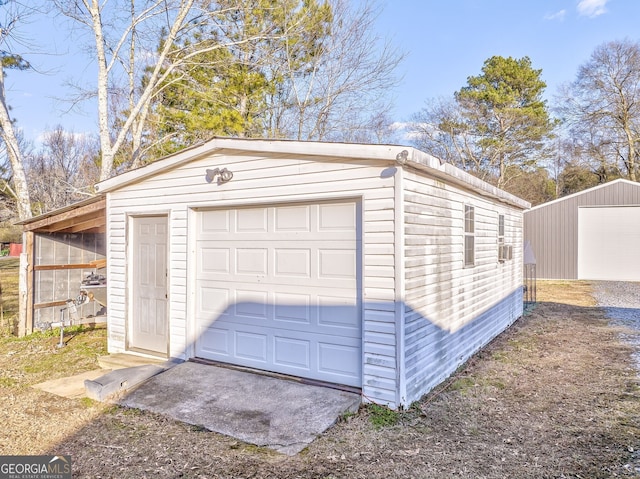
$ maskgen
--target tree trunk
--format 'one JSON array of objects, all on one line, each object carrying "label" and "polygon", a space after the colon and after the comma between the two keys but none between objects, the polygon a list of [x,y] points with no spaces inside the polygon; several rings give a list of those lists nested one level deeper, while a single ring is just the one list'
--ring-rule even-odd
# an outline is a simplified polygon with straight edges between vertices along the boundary
[{"label": "tree trunk", "polygon": [[18,141],[9,114],[5,94],[5,86],[4,67],[0,63],[0,127],[2,131],[1,135],[6,147],[9,160],[12,168],[14,188],[19,218],[22,220],[27,219],[32,217],[31,204],[26,177],[23,165],[23,160]]},{"label": "tree trunk", "polygon": [[628,125],[625,125],[625,132],[627,139],[627,167],[628,179],[635,182],[636,180],[636,166],[635,162],[636,152],[635,144],[636,144],[635,138]]},{"label": "tree trunk", "polygon": [[109,178],[113,169],[114,153],[109,133],[109,129],[108,120],[109,116],[108,105],[108,69],[105,50],[105,45],[103,33],[99,0],[92,0],[89,10],[92,21],[92,27],[96,46],[98,73],[98,82],[97,89],[98,101],[99,131],[101,150],[101,166],[100,179],[101,181]]}]

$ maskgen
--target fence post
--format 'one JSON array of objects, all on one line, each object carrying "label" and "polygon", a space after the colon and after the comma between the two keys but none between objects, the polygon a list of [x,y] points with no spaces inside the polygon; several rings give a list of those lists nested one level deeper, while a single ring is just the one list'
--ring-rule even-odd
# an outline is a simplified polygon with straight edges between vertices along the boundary
[{"label": "fence post", "polygon": [[17,334],[20,337],[33,333],[33,289],[34,275],[33,271],[34,255],[34,231],[28,231],[23,233],[23,251],[20,255],[19,284],[19,308]]},{"label": "fence post", "polygon": [[17,334],[20,338],[27,334],[27,301],[28,293],[27,295],[28,286],[27,275],[28,267],[28,253],[20,253],[19,280],[19,303],[18,326]]}]

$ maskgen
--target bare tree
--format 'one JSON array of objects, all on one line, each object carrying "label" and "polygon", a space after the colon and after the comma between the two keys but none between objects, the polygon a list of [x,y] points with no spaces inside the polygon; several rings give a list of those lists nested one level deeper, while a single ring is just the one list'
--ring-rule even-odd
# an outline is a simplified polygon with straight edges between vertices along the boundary
[{"label": "bare tree", "polygon": [[480,177],[484,177],[482,165],[482,158],[474,153],[475,141],[472,133],[466,123],[462,110],[454,98],[436,98],[428,100],[421,111],[413,115],[409,128],[412,141],[417,147],[434,155],[442,160],[453,164],[466,171],[471,172]]},{"label": "bare tree", "polygon": [[45,133],[41,149],[37,152],[27,156],[27,173],[31,189],[32,201],[39,214],[65,206],[94,194],[93,187],[99,176],[99,168],[97,162],[99,151],[99,146],[96,138],[85,135],[80,135],[66,131],[60,125]]},{"label": "bare tree", "polygon": [[377,16],[376,6],[369,1],[355,3],[347,0],[334,0],[329,3],[333,9],[329,33],[323,41],[316,45],[317,51],[312,55],[308,55],[305,69],[295,63],[301,56],[291,45],[285,52],[283,73],[287,79],[286,86],[274,99],[271,133],[275,136],[285,136],[299,139],[330,140],[344,140],[354,136],[354,130],[370,130],[372,118],[388,110],[387,95],[397,84],[396,69],[405,56],[375,33],[374,23]]},{"label": "bare tree", "polygon": [[[174,71],[203,53],[217,49],[221,49],[273,35],[271,31],[258,31],[248,37],[237,40],[229,39],[224,33],[224,24],[219,21],[229,12],[241,7],[242,0],[224,2],[225,6],[221,7],[218,2],[201,0],[53,0],[61,12],[79,25],[89,29],[93,37],[93,56],[97,62],[97,81],[95,93],[98,103],[99,129],[101,152],[101,179],[106,179],[114,173],[116,155],[128,141],[132,146],[131,161],[135,165],[141,153],[142,140],[152,99],[162,88],[171,86],[166,81]],[[128,105],[124,117],[114,118],[114,109],[109,105],[114,102],[113,96],[126,97]],[[205,36],[194,34],[205,29],[211,30],[212,36]],[[220,38],[219,42],[212,42],[211,37]]]},{"label": "bare tree", "polygon": [[558,99],[558,111],[570,127],[570,133],[585,153],[594,161],[599,164],[598,170],[605,172],[613,170],[615,176],[623,176],[633,181],[640,179],[639,163],[640,147],[640,43],[627,40],[604,43],[596,48],[588,61],[579,68],[576,80],[562,89]]},{"label": "bare tree", "polygon": [[6,94],[5,85],[7,70],[27,70],[31,65],[20,55],[16,53],[11,53],[15,36],[15,31],[31,12],[29,8],[13,0],[0,1],[2,9],[2,18],[0,18],[0,136],[5,146],[5,151],[12,170],[11,185],[7,182],[4,188],[9,188],[16,201],[18,215],[20,219],[26,219],[32,216],[29,192],[23,165],[23,156],[17,133],[14,127]]}]

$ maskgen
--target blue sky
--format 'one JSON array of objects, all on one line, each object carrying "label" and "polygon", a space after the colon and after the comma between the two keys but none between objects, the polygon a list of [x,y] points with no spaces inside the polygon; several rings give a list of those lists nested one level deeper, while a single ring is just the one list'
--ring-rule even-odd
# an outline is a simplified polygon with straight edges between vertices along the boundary
[{"label": "blue sky", "polygon": [[388,35],[408,56],[402,68],[403,82],[396,95],[395,117],[401,122],[424,105],[425,99],[443,96],[448,97],[465,85],[467,77],[480,74],[484,61],[495,55],[518,58],[529,56],[535,69],[542,69],[542,78],[547,84],[546,97],[551,100],[559,85],[574,80],[579,66],[588,60],[595,47],[605,42],[627,38],[634,41],[640,40],[640,1],[633,0],[385,0],[378,24],[381,33]]},{"label": "blue sky", "polygon": [[[396,46],[407,53],[407,57],[397,73],[402,76],[401,86],[394,92],[394,120],[404,121],[421,108],[427,99],[442,96],[449,97],[464,85],[468,76],[479,74],[485,60],[495,55],[518,58],[529,56],[535,69],[542,69],[542,78],[547,84],[547,98],[551,99],[560,84],[574,80],[579,65],[588,60],[595,47],[607,41],[626,39],[640,41],[640,0],[378,0],[382,9],[376,24],[380,35],[388,37]],[[66,113],[70,105],[55,99],[67,95],[66,83],[71,79],[87,82],[94,82],[95,72],[80,47],[89,37],[78,38],[68,32],[60,21],[50,16],[34,20],[21,32],[24,39],[31,39],[32,46],[18,48],[41,72],[11,72],[7,82],[7,97],[12,107],[12,113],[28,139],[37,140],[42,131],[59,123],[77,133],[97,131],[96,111],[92,104],[85,104],[83,112]]]}]

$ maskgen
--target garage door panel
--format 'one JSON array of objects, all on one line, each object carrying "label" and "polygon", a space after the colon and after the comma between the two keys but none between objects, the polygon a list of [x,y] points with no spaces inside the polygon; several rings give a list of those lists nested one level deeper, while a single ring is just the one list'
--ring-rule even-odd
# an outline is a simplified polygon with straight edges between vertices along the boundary
[{"label": "garage door panel", "polygon": [[352,345],[340,345],[333,343],[320,343],[318,347],[318,370],[322,373],[328,375],[336,375],[348,378],[357,378],[360,374],[360,368],[356,366],[361,359],[359,346]]},{"label": "garage door panel", "polygon": [[203,355],[214,356],[214,355],[220,358],[231,358],[231,350],[230,346],[232,343],[232,332],[231,330],[212,327],[201,329],[199,337],[199,343],[200,353]]},{"label": "garage door panel", "polygon": [[312,299],[310,294],[302,294],[280,293],[276,292],[274,295],[274,322],[280,321],[301,323],[310,324],[311,320],[311,301]]},{"label": "garage door panel", "polygon": [[[206,354],[206,358],[261,369],[274,370],[278,372],[351,385],[360,384],[361,373],[360,338],[336,338],[326,335],[324,340],[316,338],[309,338],[305,333],[286,331],[275,331],[268,328],[256,328],[235,331],[214,329],[217,336],[210,336],[206,339],[220,341],[227,349],[219,345],[204,347],[198,352]],[[210,334],[211,328],[205,333]]]},{"label": "garage door panel", "polygon": [[[330,328],[350,329],[356,332],[360,331],[360,312],[357,304],[353,304],[350,298],[342,298],[334,296],[318,296],[319,307],[317,308],[318,316],[318,325]],[[337,334],[345,334],[341,332]]]},{"label": "garage door panel", "polygon": [[268,210],[263,208],[245,208],[232,211],[232,219],[235,214],[235,231],[239,233],[249,233],[253,234],[268,231]]},{"label": "garage door panel", "polygon": [[200,235],[208,233],[222,233],[231,231],[230,220],[231,211],[227,210],[208,210],[200,213]]},{"label": "garage door panel", "polygon": [[308,249],[278,248],[274,248],[274,269],[273,274],[275,278],[282,277],[311,278],[311,261],[312,251]]},{"label": "garage door panel", "polygon": [[[339,335],[346,338],[360,338],[361,334],[359,325],[355,325],[353,319],[349,320],[335,314],[335,309],[343,309],[338,307],[329,309],[320,313],[318,309],[310,308],[311,317],[309,321],[290,319],[267,319],[256,316],[242,316],[231,311],[238,309],[239,305],[233,305],[225,315],[217,315],[213,314],[207,317],[201,317],[199,323],[202,328],[210,327],[232,329],[245,328],[250,331],[254,328],[269,327],[275,332],[289,331],[293,330],[306,335],[325,335],[330,336]],[[290,308],[283,314],[280,307],[279,312],[285,317],[293,315]],[[353,318],[356,313],[354,308],[347,313]],[[273,306],[267,306],[268,314],[276,308]],[[320,321],[316,319],[319,315],[324,316]],[[248,307],[242,304],[242,308]]]},{"label": "garage door panel", "polygon": [[270,291],[270,285],[259,284],[253,285],[253,289],[242,289],[247,283],[220,282],[204,280],[198,282],[196,290],[197,302],[196,314],[225,313],[230,307],[243,302],[255,302],[278,306],[280,315],[294,314],[290,317],[298,317],[300,313],[290,308],[307,307],[312,312],[326,310],[324,314],[336,314],[337,309],[348,306],[350,314],[359,315],[360,304],[358,300],[349,289],[354,287],[353,283],[346,284],[344,288],[315,287],[311,288],[298,284],[277,283],[276,285],[286,287],[286,292]]},{"label": "garage door panel", "polygon": [[[342,279],[355,280],[357,259],[352,242],[305,242],[306,248],[295,248],[301,242],[271,242],[271,249],[255,248],[255,242],[236,242],[236,246],[218,247],[209,246],[214,242],[197,242],[198,260],[196,264],[196,279],[222,280],[226,275],[229,281],[247,281],[242,275],[259,275],[269,279],[269,281],[290,278],[294,278],[294,285],[302,277],[316,280],[317,285],[327,285],[322,280],[333,279]],[[218,245],[225,242],[217,241]]]},{"label": "garage door panel", "polygon": [[233,302],[232,297],[232,293],[228,288],[224,288],[208,286],[203,284],[198,286],[197,296],[198,300],[196,304],[197,312],[198,316],[208,316],[215,315],[217,318],[229,314],[228,308]]},{"label": "garage door panel", "polygon": [[268,275],[268,249],[246,248],[235,248],[235,273],[241,275]]},{"label": "garage door panel", "polygon": [[297,206],[281,207],[274,210],[274,232],[285,232],[289,233],[294,232],[311,232],[311,207],[308,205],[295,205]]},{"label": "garage door panel", "polygon": [[267,297],[269,296],[266,292],[254,291],[248,291],[236,290],[236,300],[233,306],[234,308],[233,315],[239,321],[246,322],[243,320],[259,320],[263,321],[268,319],[270,315],[269,311],[270,307]]},{"label": "garage door panel", "polygon": [[[269,234],[274,241],[280,241],[288,243],[304,241],[315,242],[326,244],[326,242],[344,242],[353,243],[355,236],[353,232],[347,231],[322,231],[315,230],[311,232],[291,231],[269,231]],[[222,240],[227,241],[232,241],[237,244],[243,244],[256,245],[256,232],[233,232],[209,232],[205,233],[201,232],[198,239],[205,242]]]},{"label": "garage door panel", "polygon": [[[355,386],[361,386],[361,298],[359,293],[358,266],[359,243],[355,202],[323,204],[295,205],[230,210],[228,215],[199,213],[197,224],[196,256],[203,263],[196,266],[197,321],[200,334],[196,342],[196,356],[251,367]],[[228,227],[215,228],[211,223],[228,221]]]},{"label": "garage door panel", "polygon": [[307,372],[311,367],[311,343],[309,340],[284,337],[274,336],[274,363],[281,366],[297,368]]},{"label": "garage door panel", "polygon": [[319,266],[318,277],[324,279],[351,279],[355,280],[356,276],[356,250],[332,249],[320,249],[318,252],[318,260]]},{"label": "garage door panel", "polygon": [[329,204],[319,205],[318,212],[318,232],[325,232],[330,231],[334,233],[340,231],[355,232],[357,225],[357,211],[355,203],[345,203],[343,204]]},{"label": "garage door panel", "polygon": [[230,261],[231,257],[231,248],[222,248],[204,247],[200,249],[199,260],[197,263],[198,268],[197,272],[198,276],[209,274],[217,275],[222,274],[229,274],[231,271]]},{"label": "garage door panel", "polygon": [[234,344],[235,356],[250,361],[266,364],[268,356],[267,355],[268,335],[265,333],[261,333],[251,330],[253,331],[236,331],[234,337],[235,341]]},{"label": "garage door panel", "polygon": [[[272,291],[275,289],[289,293],[298,293],[303,294],[311,291],[317,294],[334,294],[339,297],[342,293],[353,297],[353,290],[358,282],[354,279],[334,277],[326,278],[302,278],[303,282],[300,276],[288,275],[273,276],[261,275],[230,275],[222,282],[220,278],[216,280],[216,274],[211,274],[203,274],[197,281],[209,284],[213,287],[223,286],[226,287],[239,287],[244,284],[251,284],[251,287],[257,290],[263,290]],[[275,288],[275,286],[282,286],[282,288]],[[349,290],[344,293],[341,292],[345,290]],[[331,286],[326,286],[330,282]]]}]

